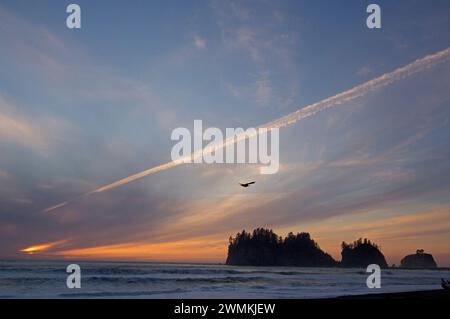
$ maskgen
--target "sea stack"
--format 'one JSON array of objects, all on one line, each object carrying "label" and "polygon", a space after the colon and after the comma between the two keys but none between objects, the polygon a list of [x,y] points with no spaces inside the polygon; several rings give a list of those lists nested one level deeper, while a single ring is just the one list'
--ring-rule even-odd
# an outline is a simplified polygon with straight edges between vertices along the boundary
[{"label": "sea stack", "polygon": [[413,254],[405,256],[401,261],[401,265],[400,266],[401,268],[418,269],[430,269],[437,268],[437,265],[432,255],[424,252],[425,251],[421,249],[416,251],[416,254]]},{"label": "sea stack", "polygon": [[342,251],[341,253],[342,257],[341,266],[344,267],[365,268],[371,264],[376,264],[383,268],[387,268],[388,266],[385,258],[380,249],[376,244],[372,243],[367,239],[360,239],[351,244],[342,243]]},{"label": "sea stack", "polygon": [[227,265],[254,266],[286,266],[309,267],[331,267],[337,264],[335,260],[328,254],[320,249],[319,245],[310,237],[309,233],[300,233],[296,234],[290,233],[284,239],[280,237],[271,230],[262,228],[257,228],[251,233],[244,230],[235,237],[230,237],[228,252],[228,256],[226,262]]}]

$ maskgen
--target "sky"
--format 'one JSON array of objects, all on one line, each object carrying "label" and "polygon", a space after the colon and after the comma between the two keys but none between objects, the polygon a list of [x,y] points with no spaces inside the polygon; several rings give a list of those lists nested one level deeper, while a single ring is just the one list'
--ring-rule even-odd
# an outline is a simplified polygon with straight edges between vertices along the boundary
[{"label": "sky", "polygon": [[[171,131],[179,126],[192,129],[194,120],[202,119],[204,127],[232,128],[258,126],[409,64],[415,60],[450,47],[450,5],[449,1],[376,1],[382,9],[382,29],[367,29],[366,24],[368,1],[116,1],[75,1],[81,7],[82,29],[66,28],[66,6],[74,1],[46,1],[0,0],[0,258],[225,262],[229,235],[265,226],[284,236],[289,232],[309,232],[322,248],[339,261],[341,242],[367,237],[379,244],[389,264],[398,264],[402,257],[419,249],[432,253],[440,266],[450,266],[450,61],[445,61],[280,130],[280,171],[274,175],[261,175],[257,164],[185,164],[150,175],[117,188],[87,196],[79,196],[137,172],[171,161]],[[256,184],[244,190],[237,182],[256,180]],[[65,201],[69,204],[48,212],[44,209]]]}]

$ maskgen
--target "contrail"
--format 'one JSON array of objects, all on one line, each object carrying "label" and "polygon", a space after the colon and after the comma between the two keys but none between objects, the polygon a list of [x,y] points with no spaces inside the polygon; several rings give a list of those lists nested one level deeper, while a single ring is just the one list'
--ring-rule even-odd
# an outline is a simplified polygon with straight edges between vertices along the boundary
[{"label": "contrail", "polygon": [[[300,120],[314,115],[319,112],[329,108],[337,106],[363,96],[370,92],[412,75],[443,62],[449,59],[450,55],[450,47],[446,49],[419,59],[409,64],[364,83],[315,103],[308,105],[282,117],[257,127],[259,128],[281,128],[295,123]],[[201,149],[185,157],[178,160],[159,165],[103,186],[83,195],[85,196],[106,191],[127,184],[151,174],[161,171],[183,164],[186,159],[195,159],[205,153],[209,153],[215,150],[237,142],[248,137],[246,134],[240,134],[226,140],[220,146],[216,145]],[[68,204],[68,201],[62,203],[43,210],[43,212],[50,212]]]},{"label": "contrail", "polygon": [[43,210],[43,212],[50,212],[59,208],[67,205],[69,203],[66,201],[64,202],[63,202],[59,204],[55,205]]}]

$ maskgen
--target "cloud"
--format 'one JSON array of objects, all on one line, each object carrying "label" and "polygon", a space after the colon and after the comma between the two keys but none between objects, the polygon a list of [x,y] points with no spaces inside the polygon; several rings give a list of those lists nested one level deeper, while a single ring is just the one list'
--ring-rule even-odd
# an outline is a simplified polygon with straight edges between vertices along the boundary
[{"label": "cloud", "polygon": [[[450,47],[434,54],[426,56],[409,64],[352,88],[320,101],[301,108],[296,111],[265,124],[258,126],[264,128],[282,128],[294,124],[303,119],[307,118],[332,107],[343,106],[355,99],[362,97],[372,91],[390,84],[447,60],[450,55]],[[87,194],[102,192],[119,187],[155,173],[175,167],[184,163],[182,159],[165,163],[137,173],[98,188]],[[240,138],[245,137],[245,133],[223,143],[224,147],[227,142],[229,143]],[[194,158],[200,154],[206,150],[200,150],[192,154]]]},{"label": "cloud", "polygon": [[[293,108],[300,88],[296,75],[305,71],[298,63],[310,58],[300,45],[290,46],[302,35],[285,33],[289,26],[279,24],[293,19],[259,16],[259,8],[270,2],[264,2],[255,10],[245,10],[245,3],[221,1],[219,5],[231,8],[217,20],[221,28],[208,30],[213,37],[196,43],[192,34],[182,33],[182,49],[177,42],[169,49],[180,56],[180,63],[170,63],[165,51],[159,52],[165,57],[151,61],[157,72],[167,71],[155,91],[151,81],[145,74],[149,69],[145,61],[138,66],[139,79],[132,78],[134,61],[124,60],[122,65],[109,68],[103,65],[123,56],[118,54],[100,63],[70,47],[70,38],[64,39],[33,26],[19,32],[21,23],[0,30],[0,37],[5,40],[6,64],[17,65],[17,92],[30,92],[20,100],[5,100],[8,106],[0,111],[12,133],[0,140],[0,147],[7,146],[7,151],[0,156],[0,254],[6,256],[10,252],[70,237],[71,241],[62,246],[54,246],[41,253],[60,253],[57,257],[116,258],[183,260],[194,256],[200,260],[223,261],[227,237],[239,230],[260,226],[309,231],[313,222],[330,226],[330,232],[342,233],[332,225],[340,219],[351,220],[370,212],[381,221],[386,215],[376,216],[378,211],[402,208],[404,212],[430,201],[445,201],[448,196],[448,125],[439,128],[439,119],[448,121],[448,103],[436,89],[441,85],[448,92],[448,65],[403,81],[396,81],[410,74],[404,72],[394,79],[385,75],[383,81],[396,84],[374,93],[380,83],[318,102],[305,110],[301,109],[275,121],[274,125],[288,125],[307,117],[311,118],[282,131],[282,166],[279,173],[269,178],[257,175],[255,166],[187,166],[171,169],[147,179],[141,177],[175,166],[162,164],[169,159],[167,135],[152,135],[154,126],[170,129],[181,116],[187,122],[195,113],[210,117],[211,112],[224,123],[238,117],[242,126],[264,122],[274,114],[288,114]],[[80,144],[68,145],[49,159],[15,157],[16,152],[8,152],[10,146],[44,152],[54,150],[67,135],[49,120],[56,114],[66,116],[83,128]],[[217,98],[210,76],[219,74],[230,94],[254,109],[248,111],[234,105],[201,113],[190,103],[216,100],[224,106],[229,102]],[[94,189],[98,192],[63,204],[51,214],[38,214],[40,209]],[[25,135],[41,142],[19,144],[20,131],[12,123],[16,122],[41,132]],[[237,184],[239,180],[257,176],[257,185],[243,192]],[[179,87],[170,80],[173,74],[192,82],[194,88]],[[156,92],[166,94],[166,99],[184,105],[174,112]],[[257,109],[264,104],[279,108],[284,101],[291,106],[288,111]],[[198,83],[212,88],[207,94],[197,95]],[[27,72],[33,77],[30,87],[23,88]],[[355,227],[366,232],[363,219]],[[335,248],[343,238],[335,237],[332,244]],[[10,77],[7,87],[14,87],[14,77]],[[142,172],[113,182],[136,171]],[[200,77],[191,78],[193,70]],[[146,144],[151,137],[156,144]],[[205,75],[198,65],[209,71]],[[407,233],[398,234],[409,240]],[[317,90],[304,98],[315,96]],[[431,226],[423,235],[434,230]],[[335,224],[347,231],[345,225]],[[328,112],[318,112],[332,107]],[[418,223],[406,227],[417,227]]]},{"label": "cloud", "polygon": [[361,67],[361,68],[357,70],[356,74],[359,76],[365,76],[369,75],[372,71],[370,67],[368,66],[365,66]]},{"label": "cloud", "polygon": [[263,72],[265,73],[261,73],[258,79],[255,84],[256,88],[255,89],[255,99],[256,103],[260,106],[268,106],[270,103],[272,99],[273,90],[269,77],[268,72]]},{"label": "cloud", "polygon": [[32,199],[28,198],[20,197],[21,198],[16,198],[13,200],[17,203],[25,205],[29,205],[33,203]]},{"label": "cloud", "polygon": [[127,242],[101,246],[92,246],[84,248],[70,249],[63,249],[47,253],[52,257],[84,259],[121,260],[125,259],[130,260],[172,261],[181,261],[190,262],[188,261],[216,262],[222,258],[226,252],[226,239],[216,236],[197,237],[186,240],[172,240],[161,243],[133,242]]},{"label": "cloud", "polygon": [[415,211],[408,209],[407,213],[403,212],[401,208],[396,208],[371,210],[358,214],[343,215],[318,222],[309,223],[305,226],[313,235],[321,240],[321,246],[338,258],[340,254],[338,243],[344,240],[350,241],[363,237],[367,237],[381,245],[383,252],[387,257],[390,263],[398,263],[402,257],[409,253],[413,253],[417,249],[423,248],[432,253],[437,260],[442,262],[441,266],[449,263],[450,259],[445,259],[450,231],[450,210],[448,205],[439,205]]},{"label": "cloud", "polygon": [[48,156],[52,149],[69,130],[73,133],[73,127],[64,120],[51,116],[42,116],[42,115],[30,117],[17,111],[19,107],[8,102],[4,97],[0,96],[0,143],[5,144],[16,145],[30,149],[42,155]]},{"label": "cloud", "polygon": [[20,252],[27,254],[31,254],[40,253],[44,252],[56,246],[58,246],[63,244],[67,241],[63,240],[61,241],[46,243],[44,243],[35,245],[20,249]]},{"label": "cloud", "polygon": [[193,41],[195,46],[199,49],[205,49],[206,47],[206,40],[198,35],[193,35]]},{"label": "cloud", "polygon": [[10,175],[7,171],[3,170],[0,169],[0,178],[5,179],[11,178],[10,177]]},{"label": "cloud", "polygon": [[247,27],[243,27],[236,30],[235,41],[232,45],[247,52],[250,56],[255,62],[262,62],[263,58],[263,54],[262,52],[263,48],[262,43],[257,37],[256,31]]},{"label": "cloud", "polygon": [[[246,3],[222,2],[212,1],[210,5],[220,31],[220,55],[226,65],[231,58],[238,65],[245,62],[245,72],[241,72],[238,78],[233,77],[233,72],[225,72],[224,78],[225,88],[233,97],[245,100],[251,106],[267,106],[280,109],[287,106],[291,107],[294,101],[298,98],[300,70],[298,63],[299,52],[295,48],[296,39],[302,35],[292,32],[287,32],[290,22],[281,18],[281,14],[276,10],[277,4],[270,2],[264,2],[259,4],[257,12]],[[282,74],[283,81],[278,75],[276,82],[273,78],[273,74]]]},{"label": "cloud", "polygon": [[40,25],[33,24],[3,7],[0,6],[0,22],[7,27],[0,27],[0,35],[2,38],[2,48],[8,63],[7,67],[14,66],[15,76],[19,78],[21,73],[27,74],[28,78],[24,83],[35,80],[38,76],[40,82],[33,82],[39,85],[49,81],[61,84],[61,79],[69,75],[70,68],[68,67],[70,59],[64,59],[70,56],[79,55],[80,51],[75,48],[69,48],[62,39],[59,38]]},{"label": "cloud", "polygon": [[233,83],[225,82],[227,83],[224,83],[225,88],[229,94],[235,98],[241,98],[244,94],[243,89],[235,85],[231,84]]},{"label": "cloud", "polygon": [[[4,72],[14,72],[16,78],[21,79],[21,86],[34,90],[38,89],[52,97],[51,101],[57,101],[61,103],[58,107],[58,112],[63,113],[72,108],[74,103],[78,106],[95,103],[95,109],[108,108],[119,105],[126,112],[127,118],[134,116],[142,118],[144,114],[157,120],[160,129],[168,129],[167,119],[170,112],[172,118],[176,116],[176,112],[171,112],[171,105],[167,104],[158,95],[149,81],[123,74],[120,67],[107,67],[97,61],[89,54],[78,46],[59,36],[54,32],[39,24],[34,24],[11,11],[0,6],[0,21],[9,27],[0,28],[0,35],[6,59],[0,62],[11,69]],[[41,109],[53,106],[42,105],[37,107]],[[198,38],[200,45],[202,39]]]}]

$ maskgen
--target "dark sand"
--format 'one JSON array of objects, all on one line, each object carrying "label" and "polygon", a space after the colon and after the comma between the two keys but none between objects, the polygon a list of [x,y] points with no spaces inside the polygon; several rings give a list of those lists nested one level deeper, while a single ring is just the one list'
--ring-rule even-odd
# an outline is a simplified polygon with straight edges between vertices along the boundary
[{"label": "dark sand", "polygon": [[352,300],[361,299],[450,299],[450,291],[448,290],[441,289],[437,290],[417,291],[411,292],[389,293],[377,293],[361,295],[336,297],[336,299],[354,299]]}]

